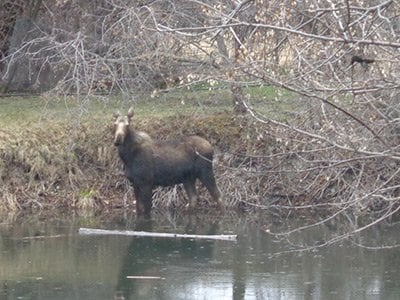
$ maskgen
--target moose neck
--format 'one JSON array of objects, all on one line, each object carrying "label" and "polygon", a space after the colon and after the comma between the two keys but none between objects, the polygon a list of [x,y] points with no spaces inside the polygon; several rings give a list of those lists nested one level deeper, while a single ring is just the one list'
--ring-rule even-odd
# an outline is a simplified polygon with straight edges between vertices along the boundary
[{"label": "moose neck", "polygon": [[133,157],[135,152],[136,152],[137,148],[136,137],[135,139],[136,134],[135,131],[129,128],[125,137],[123,143],[118,146],[119,154],[121,159],[124,163],[125,164],[129,164]]}]

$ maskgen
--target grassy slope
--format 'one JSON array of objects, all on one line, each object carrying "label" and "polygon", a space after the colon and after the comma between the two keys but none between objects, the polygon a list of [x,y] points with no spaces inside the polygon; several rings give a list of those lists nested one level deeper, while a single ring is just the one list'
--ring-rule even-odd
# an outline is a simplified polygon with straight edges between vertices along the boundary
[{"label": "grassy slope", "polygon": [[[48,205],[84,207],[118,205],[132,196],[123,177],[119,175],[121,165],[112,144],[112,114],[118,110],[124,113],[132,105],[135,110],[135,127],[149,132],[153,137],[164,139],[186,134],[200,134],[205,136],[222,151],[240,151],[245,153],[252,148],[250,136],[258,133],[253,127],[244,125],[245,120],[232,118],[230,90],[219,90],[177,91],[159,94],[154,97],[135,95],[134,99],[120,96],[100,96],[78,99],[71,97],[62,98],[36,97],[28,98],[12,97],[0,98],[0,186],[0,197],[3,201],[0,208],[15,209]],[[267,114],[286,109],[289,101],[293,103],[290,96],[267,87],[246,89],[251,102],[260,111]]]},{"label": "grassy slope", "polygon": [[[80,101],[73,97],[69,97],[56,99],[50,99],[43,97],[12,97],[0,98],[0,124],[3,128],[11,126],[19,126],[27,124],[40,125],[44,124],[48,121],[53,122],[65,121],[70,122],[97,120],[102,119],[106,120],[110,118],[114,112],[119,111],[123,112],[131,106],[134,106],[137,117],[164,117],[174,115],[178,113],[187,114],[195,113],[206,114],[215,111],[229,109],[229,100],[224,90],[216,93],[201,92],[196,94],[182,93],[176,93],[162,94],[152,98],[148,97],[131,101],[122,99],[118,96],[94,96],[90,98],[85,98]],[[204,100],[206,96],[208,101]]]},{"label": "grassy slope", "polygon": [[[59,206],[76,207],[108,207],[132,204],[133,195],[125,179],[121,174],[121,164],[113,144],[113,114],[117,109],[124,113],[132,104],[135,108],[134,127],[147,132],[155,139],[166,139],[188,134],[199,134],[205,136],[216,148],[215,169],[218,183],[229,205],[286,205],[330,202],[342,202],[354,194],[353,187],[357,186],[358,191],[369,195],[374,186],[378,169],[382,179],[397,174],[397,161],[369,159],[364,161],[362,183],[357,172],[349,173],[348,170],[359,170],[358,161],[354,156],[356,152],[333,149],[330,144],[316,143],[312,137],[276,125],[272,122],[261,123],[253,120],[249,115],[236,117],[231,114],[231,99],[229,90],[202,90],[193,91],[177,91],[159,94],[155,97],[143,96],[102,96],[78,99],[72,97],[55,99],[47,97],[25,98],[0,98],[0,209],[19,209],[27,207]],[[256,108],[257,113],[299,126],[314,126],[309,121],[309,105],[287,93],[266,87],[246,89],[250,105]],[[179,186],[168,190],[155,190],[156,205],[184,205],[184,194]],[[308,127],[328,136],[332,135],[331,126]],[[362,210],[369,206],[380,207],[372,201],[359,201]],[[350,164],[336,164],[327,168],[333,161],[346,161]],[[205,201],[208,194],[201,190],[201,195]],[[340,129],[340,119],[335,126]]]},{"label": "grassy slope", "polygon": [[[59,98],[48,97],[8,97],[0,98],[0,127],[19,126],[28,124],[36,126],[44,124],[48,121],[53,122],[70,122],[98,120],[109,120],[114,112],[127,110],[130,106],[134,106],[136,115],[141,118],[154,117],[160,118],[180,114],[190,114],[206,115],[211,113],[232,110],[231,95],[229,89],[218,89],[214,90],[201,89],[197,90],[178,90],[165,93],[159,93],[152,97],[147,95],[113,96],[95,96],[78,99],[72,96]],[[252,106],[256,107],[259,112],[276,115],[280,110],[294,110],[293,97],[287,92],[268,87],[253,87],[245,90]]]}]

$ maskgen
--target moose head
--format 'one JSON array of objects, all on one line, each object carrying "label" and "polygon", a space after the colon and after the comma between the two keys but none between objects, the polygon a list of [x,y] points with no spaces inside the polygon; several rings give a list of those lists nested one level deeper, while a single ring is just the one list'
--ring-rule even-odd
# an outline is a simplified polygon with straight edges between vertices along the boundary
[{"label": "moose head", "polygon": [[117,146],[122,145],[129,131],[129,126],[132,118],[134,114],[133,112],[133,108],[131,107],[128,111],[127,115],[125,116],[121,116],[119,112],[115,113],[114,115],[115,121],[114,126],[115,124],[115,128],[114,145]]}]

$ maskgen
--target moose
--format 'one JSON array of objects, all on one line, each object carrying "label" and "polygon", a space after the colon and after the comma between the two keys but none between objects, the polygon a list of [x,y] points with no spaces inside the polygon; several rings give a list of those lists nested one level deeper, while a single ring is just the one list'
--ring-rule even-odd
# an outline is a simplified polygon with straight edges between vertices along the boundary
[{"label": "moose", "polygon": [[198,199],[198,195],[196,189],[196,180],[199,179],[207,189],[214,201],[220,206],[222,205],[222,196],[216,184],[212,166],[213,154],[213,149],[210,143],[201,137],[196,135],[188,136],[175,140],[160,141],[154,140],[145,132],[135,130],[130,126],[134,113],[131,107],[126,116],[122,116],[118,113],[114,114],[115,122],[115,129],[114,144],[118,149],[119,156],[123,163],[124,169],[124,174],[130,182],[133,187],[136,200],[136,210],[137,214],[150,215],[152,204],[152,190],[157,186],[171,186],[182,183],[188,197],[189,201],[188,207],[195,208]]}]

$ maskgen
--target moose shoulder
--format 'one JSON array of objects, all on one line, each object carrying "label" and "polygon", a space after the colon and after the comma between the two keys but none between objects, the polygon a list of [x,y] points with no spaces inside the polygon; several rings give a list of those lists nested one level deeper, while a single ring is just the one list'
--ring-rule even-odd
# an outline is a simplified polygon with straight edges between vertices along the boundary
[{"label": "moose shoulder", "polygon": [[221,194],[216,184],[212,167],[213,153],[213,149],[210,143],[206,140],[198,136],[188,136],[178,140],[160,141],[155,141],[146,133],[137,131],[130,127],[133,114],[132,107],[126,116],[115,115],[115,130],[114,145],[118,147],[119,155],[124,165],[125,175],[133,186],[136,200],[136,209],[139,214],[144,212],[145,215],[149,215],[152,207],[152,191],[155,186],[170,186],[182,183],[189,199],[189,205],[194,208],[198,197],[195,185],[197,178],[204,184],[214,201],[221,205]]}]

